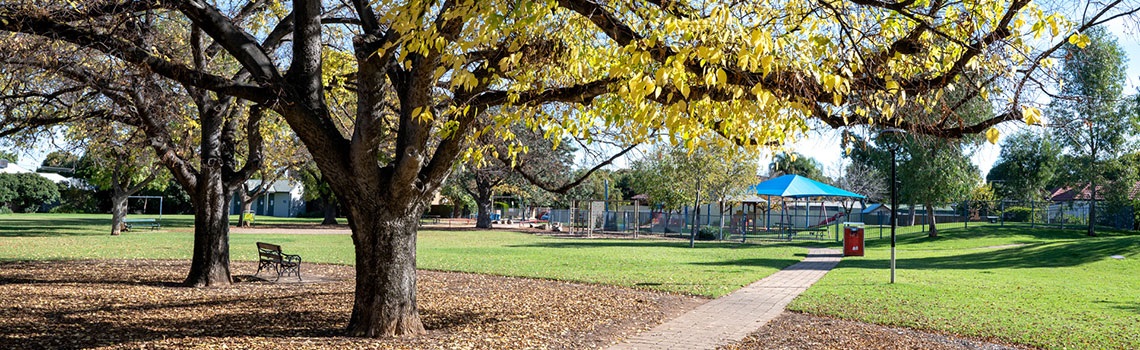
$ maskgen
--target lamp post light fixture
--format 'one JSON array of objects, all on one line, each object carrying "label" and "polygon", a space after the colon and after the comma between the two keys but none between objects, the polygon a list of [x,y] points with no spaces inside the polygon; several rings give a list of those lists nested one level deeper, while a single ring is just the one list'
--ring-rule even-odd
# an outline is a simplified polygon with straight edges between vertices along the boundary
[{"label": "lamp post light fixture", "polygon": [[[891,154],[891,214],[890,219],[891,223],[890,236],[890,283],[895,284],[896,268],[896,247],[897,205],[897,153],[898,149],[901,145],[900,140],[894,140],[887,145]],[[908,132],[904,130],[896,128],[889,128],[880,131],[879,135],[896,135],[900,137]]]}]

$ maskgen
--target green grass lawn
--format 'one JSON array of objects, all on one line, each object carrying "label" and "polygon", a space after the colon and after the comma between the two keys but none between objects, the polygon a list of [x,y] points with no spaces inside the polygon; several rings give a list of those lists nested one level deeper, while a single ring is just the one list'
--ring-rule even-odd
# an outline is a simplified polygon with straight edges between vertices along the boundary
[{"label": "green grass lawn", "polygon": [[[866,257],[845,258],[840,265],[790,305],[792,310],[888,325],[896,325],[987,338],[1051,348],[1140,348],[1140,235],[1108,232],[1097,238],[1085,237],[1080,230],[1032,229],[1022,225],[971,225],[968,230],[948,224],[937,240],[918,234],[906,234],[899,238],[897,284],[889,285],[889,241],[869,239]],[[1111,259],[1111,255],[1124,255],[1124,260]]]},{"label": "green grass lawn", "polygon": [[[878,238],[878,229],[868,229],[867,256],[845,258],[838,267],[791,304],[790,309],[824,315],[1055,348],[1140,348],[1140,235],[1112,232],[1091,239],[1078,230],[1034,229],[1018,224],[997,225],[972,223],[964,230],[961,223],[941,224],[941,238],[931,240],[918,232],[920,227],[900,227],[898,284],[888,285],[888,240]],[[699,243],[697,249],[689,249],[685,241],[564,239],[498,231],[420,231],[417,263],[423,268],[619,285],[718,297],[800,260],[806,249],[786,244]],[[164,216],[164,229],[155,233],[144,230],[117,237],[108,236],[109,215],[0,214],[0,260],[118,258],[189,259],[192,239],[190,216]],[[308,262],[351,264],[353,259],[352,239],[345,235],[231,234],[232,257],[236,260],[255,260],[254,241],[281,243],[287,252],[302,254]],[[317,223],[320,219],[283,219],[276,223]],[[795,242],[800,245],[838,247],[829,240],[822,242]],[[1110,259],[1111,255],[1125,255],[1125,260]],[[261,224],[277,219],[262,218]]]},{"label": "green grass lawn", "polygon": [[[501,231],[421,231],[418,240],[418,266],[425,269],[470,272],[628,286],[712,297],[721,296],[801,260],[807,249],[784,244],[742,245],[734,243],[698,243],[697,249],[688,249],[688,241],[564,239]],[[89,259],[190,259],[193,235],[187,230],[192,224],[191,216],[163,216],[164,229],[156,232],[140,230],[115,237],[109,235],[109,215],[9,214],[0,216],[0,260]],[[235,260],[253,260],[257,258],[254,242],[264,241],[281,244],[287,253],[301,254],[307,262],[353,264],[354,256],[351,238],[346,235],[239,234],[230,234],[231,258]],[[284,219],[282,223],[316,223],[321,219]],[[234,271],[239,275],[253,271]]]}]

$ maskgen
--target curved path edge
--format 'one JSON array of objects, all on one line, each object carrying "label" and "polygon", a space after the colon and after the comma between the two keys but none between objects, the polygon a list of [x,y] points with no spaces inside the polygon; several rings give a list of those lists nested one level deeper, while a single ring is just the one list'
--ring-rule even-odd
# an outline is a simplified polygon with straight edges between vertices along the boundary
[{"label": "curved path edge", "polygon": [[612,350],[643,349],[713,349],[742,339],[781,314],[789,303],[838,264],[842,256],[840,251],[832,249],[811,248],[804,260],[779,271],[732,293],[704,304],[678,317],[608,348]]}]

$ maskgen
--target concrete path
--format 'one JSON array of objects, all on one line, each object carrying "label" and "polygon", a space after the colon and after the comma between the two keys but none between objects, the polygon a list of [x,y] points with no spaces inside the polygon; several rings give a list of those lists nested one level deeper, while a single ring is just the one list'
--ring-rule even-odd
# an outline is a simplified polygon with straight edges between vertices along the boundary
[{"label": "concrete path", "polygon": [[742,339],[782,313],[787,304],[823,276],[838,263],[842,255],[841,251],[830,249],[810,249],[806,259],[732,293],[704,304],[689,312],[629,339],[624,343],[611,346],[610,350],[641,349],[713,349]]}]

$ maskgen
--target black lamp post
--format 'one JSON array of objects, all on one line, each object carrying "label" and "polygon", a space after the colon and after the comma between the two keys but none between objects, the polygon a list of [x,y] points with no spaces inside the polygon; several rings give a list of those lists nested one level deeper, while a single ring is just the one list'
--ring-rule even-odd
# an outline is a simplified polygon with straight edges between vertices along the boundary
[{"label": "black lamp post", "polygon": [[[896,249],[897,203],[897,152],[902,140],[894,140],[888,144],[891,155],[891,214],[890,219],[891,223],[890,236],[890,284],[895,283],[896,267]],[[880,135],[889,134],[900,136],[906,134],[905,130],[894,128],[889,128],[880,131]]]}]

